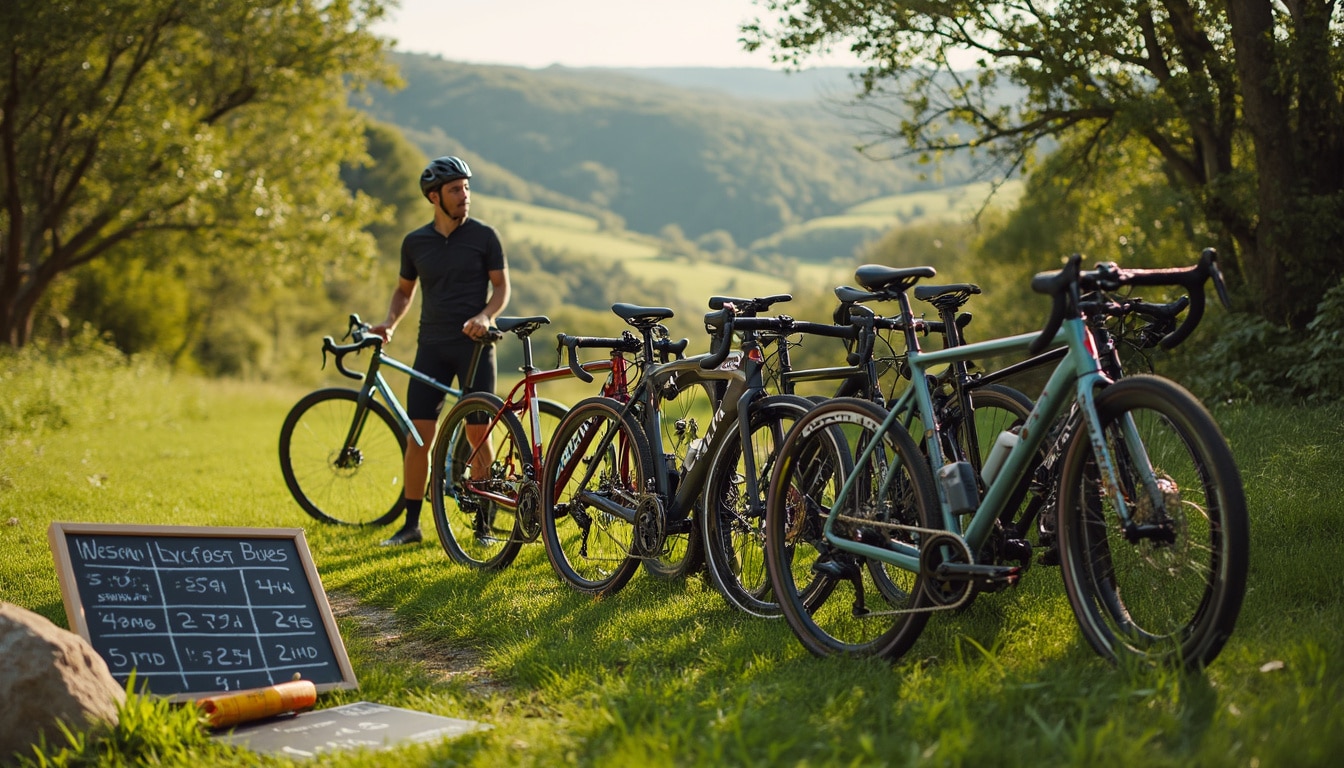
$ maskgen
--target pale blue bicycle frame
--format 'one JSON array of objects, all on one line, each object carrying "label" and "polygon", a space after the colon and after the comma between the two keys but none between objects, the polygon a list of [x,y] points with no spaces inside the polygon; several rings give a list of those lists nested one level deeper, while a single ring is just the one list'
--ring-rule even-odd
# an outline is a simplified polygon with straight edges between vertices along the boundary
[{"label": "pale blue bicycle frame", "polygon": [[[375,371],[372,384],[367,383],[360,388],[359,407],[366,407],[367,400],[372,398],[374,392],[382,396],[405,433],[419,446],[423,447],[424,443],[414,426],[410,417],[380,371]],[[463,394],[461,390],[445,385],[435,379],[416,370],[382,353],[380,349],[377,353],[380,357],[379,366],[386,365],[412,378],[434,387],[453,399],[460,399]]]},{"label": "pale blue bicycle frame", "polygon": [[[1095,406],[1094,391],[1112,382],[1102,371],[1085,320],[1080,316],[1065,319],[1051,344],[1064,340],[1069,350],[1054,369],[1020,431],[1020,438],[974,512],[963,533],[958,515],[953,514],[941,483],[936,484],[944,532],[961,537],[972,553],[981,550],[1012,491],[1018,486],[1050,429],[1072,403],[1079,403],[1104,485],[1112,497],[1123,524],[1128,525],[1132,518],[1120,488],[1114,461],[1107,447]],[[933,399],[925,379],[929,368],[955,361],[995,355],[1027,348],[1041,333],[1034,332],[928,352],[919,351],[914,336],[907,357],[912,381],[878,429],[879,434],[906,427],[897,421],[919,417],[925,425],[935,425]],[[917,572],[921,571],[919,547],[893,540],[888,549],[838,536],[833,528],[862,471],[883,441],[875,438],[861,453],[855,463],[856,471],[847,477],[825,521],[824,538],[834,548]],[[1144,449],[1131,419],[1122,421],[1128,455],[1144,468],[1144,484],[1153,499],[1161,498]],[[941,443],[931,426],[926,426],[926,449],[931,467],[941,467],[944,462]],[[888,468],[881,494],[884,498],[900,467]],[[903,300],[903,310],[909,313],[908,302]]]}]

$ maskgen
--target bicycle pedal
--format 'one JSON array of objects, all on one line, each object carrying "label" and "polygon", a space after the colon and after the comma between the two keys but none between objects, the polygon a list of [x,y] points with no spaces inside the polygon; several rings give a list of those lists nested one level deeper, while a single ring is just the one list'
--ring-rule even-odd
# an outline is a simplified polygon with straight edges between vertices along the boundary
[{"label": "bicycle pedal", "polygon": [[1011,566],[946,562],[939,565],[934,572],[934,578],[944,581],[971,581],[986,587],[1007,586],[1015,585],[1019,579],[1023,570],[1020,566]]},{"label": "bicycle pedal", "polygon": [[858,576],[858,569],[856,564],[839,562],[835,560],[819,560],[813,564],[812,568],[814,572],[840,580],[849,580]]}]

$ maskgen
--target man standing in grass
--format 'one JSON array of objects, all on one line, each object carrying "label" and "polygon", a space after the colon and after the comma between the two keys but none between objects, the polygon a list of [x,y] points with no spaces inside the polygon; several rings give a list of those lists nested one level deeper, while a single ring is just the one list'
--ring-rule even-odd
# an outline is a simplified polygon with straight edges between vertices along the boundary
[{"label": "man standing in grass", "polygon": [[[406,314],[420,284],[424,288],[414,368],[447,385],[456,386],[466,392],[495,390],[497,373],[493,346],[482,348],[473,379],[468,381],[476,351],[476,341],[482,338],[509,300],[510,288],[505,255],[497,233],[491,226],[469,218],[471,170],[461,158],[446,156],[431,161],[420,177],[421,190],[434,208],[433,221],[409,233],[402,242],[400,274],[385,320],[371,329],[389,343],[396,327]],[[422,542],[419,520],[429,472],[429,450],[445,394],[430,386],[411,379],[407,393],[407,410],[424,445],[407,442],[403,494],[406,517],[401,529],[381,545],[390,546]]]}]

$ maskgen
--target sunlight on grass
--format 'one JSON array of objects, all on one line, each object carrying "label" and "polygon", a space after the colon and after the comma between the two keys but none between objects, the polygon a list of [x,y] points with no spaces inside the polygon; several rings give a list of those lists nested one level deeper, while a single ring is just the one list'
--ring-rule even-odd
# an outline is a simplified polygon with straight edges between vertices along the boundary
[{"label": "sunlight on grass", "polygon": [[[666,584],[640,573],[622,592],[599,602],[578,594],[554,577],[540,543],[526,545],[515,564],[497,573],[471,571],[449,561],[429,524],[422,546],[390,550],[376,546],[388,529],[337,528],[312,521],[292,501],[279,475],[275,446],[281,419],[303,390],[171,377],[156,369],[109,363],[92,403],[71,402],[84,393],[63,387],[61,363],[29,363],[9,381],[9,403],[47,397],[51,405],[23,412],[75,414],[63,421],[29,416],[0,436],[0,523],[0,588],[4,598],[66,624],[45,532],[51,520],[304,528],[325,589],[385,612],[375,629],[348,616],[338,619],[361,688],[320,697],[320,707],[365,700],[488,723],[489,731],[438,744],[379,753],[332,754],[320,764],[361,766],[500,765],[1004,765],[1321,765],[1344,748],[1344,585],[1331,575],[1344,554],[1344,512],[1332,459],[1344,448],[1340,409],[1219,408],[1216,413],[1245,474],[1253,521],[1250,585],[1240,621],[1222,656],[1202,674],[1107,666],[1081,640],[1057,570],[1034,565],[1018,587],[979,596],[967,609],[936,615],[910,652],[896,663],[812,658],[780,620],[755,619],[730,609],[701,576]],[[308,764],[227,754],[202,739],[180,708],[141,706],[131,720],[142,740],[90,732],[69,764],[143,764],[172,753],[175,765]],[[446,660],[468,665],[469,673],[444,672]]]}]

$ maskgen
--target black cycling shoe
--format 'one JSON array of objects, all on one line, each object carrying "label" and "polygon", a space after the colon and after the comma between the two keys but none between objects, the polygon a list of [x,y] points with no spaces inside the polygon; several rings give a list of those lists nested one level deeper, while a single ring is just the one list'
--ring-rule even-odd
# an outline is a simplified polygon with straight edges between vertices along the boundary
[{"label": "black cycling shoe", "polygon": [[391,537],[381,542],[380,546],[387,547],[420,543],[424,539],[420,527],[403,528]]}]

